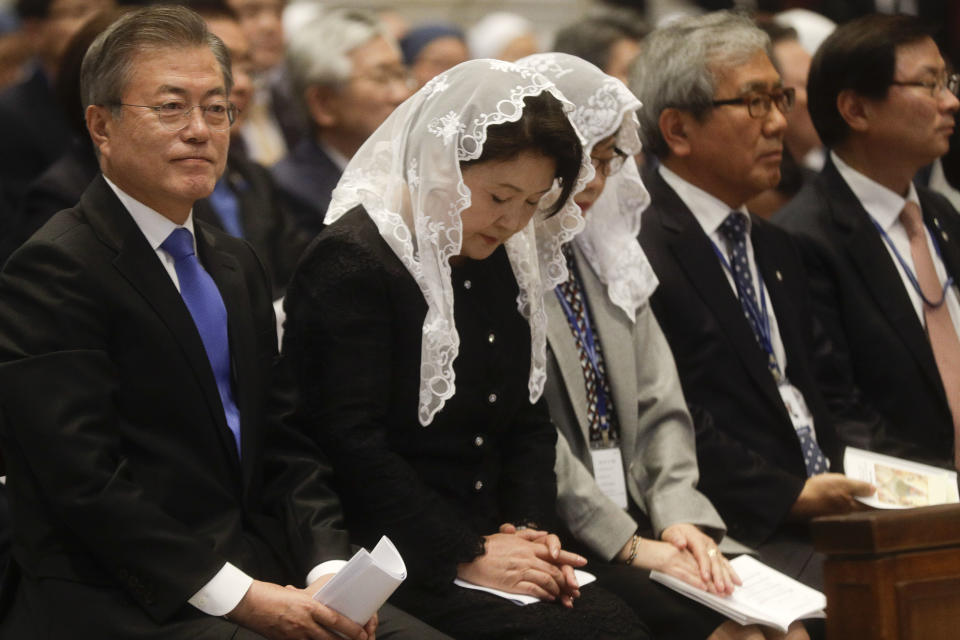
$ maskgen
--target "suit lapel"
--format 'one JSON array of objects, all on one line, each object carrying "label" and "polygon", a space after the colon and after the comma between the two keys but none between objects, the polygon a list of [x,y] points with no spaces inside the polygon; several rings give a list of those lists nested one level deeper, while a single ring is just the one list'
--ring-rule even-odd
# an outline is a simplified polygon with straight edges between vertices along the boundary
[{"label": "suit lapel", "polygon": [[761,392],[779,411],[783,411],[783,404],[767,365],[767,357],[759,346],[751,328],[744,318],[744,313],[739,300],[733,291],[713,250],[711,242],[691,212],[679,197],[657,172],[652,176],[658,194],[653,197],[660,210],[660,219],[668,234],[667,244],[679,264],[732,345],[738,357]]},{"label": "suit lapel", "polygon": [[[786,353],[801,353],[805,348],[805,343],[801,336],[803,329],[797,327],[796,322],[799,317],[798,312],[787,289],[788,283],[785,278],[780,258],[781,252],[776,249],[767,229],[755,219],[752,228],[751,239],[758,271],[762,278],[769,297],[769,305],[775,314],[780,337]],[[788,370],[791,362],[788,355]],[[789,378],[787,371],[782,372]],[[786,277],[793,275],[788,272]]]},{"label": "suit lapel", "polygon": [[210,416],[233,460],[236,460],[236,451],[226,421],[213,373],[197,328],[180,294],[153,250],[134,221],[102,177],[98,176],[81,198],[81,205],[88,220],[100,238],[118,252],[113,262],[115,267],[144,299],[168,328],[181,347],[183,355],[194,373],[206,399]]},{"label": "suit lapel", "polygon": [[880,235],[871,222],[868,214],[832,163],[828,163],[822,174],[825,187],[832,196],[829,200],[833,217],[865,285],[884,315],[894,328],[934,388],[940,389],[942,385],[929,342],[904,286],[899,273],[893,263]]},{"label": "suit lapel", "polygon": [[[593,271],[581,252],[575,247],[576,257],[585,296],[588,301],[594,328],[602,350],[606,375],[611,391],[620,429],[621,447],[622,451],[633,451],[638,416],[637,395],[637,355],[633,341],[633,319],[628,320],[624,311],[612,303],[606,293],[606,288]],[[628,467],[630,461],[624,461]]]}]

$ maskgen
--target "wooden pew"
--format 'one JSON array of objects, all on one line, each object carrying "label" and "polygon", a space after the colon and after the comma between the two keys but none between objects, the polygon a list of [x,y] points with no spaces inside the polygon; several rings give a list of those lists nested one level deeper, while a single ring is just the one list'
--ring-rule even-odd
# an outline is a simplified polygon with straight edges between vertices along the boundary
[{"label": "wooden pew", "polygon": [[815,519],[812,524],[814,547],[826,555],[824,568],[825,590],[828,603],[827,640],[955,640],[960,638],[960,505],[953,504],[907,510],[873,511]]}]

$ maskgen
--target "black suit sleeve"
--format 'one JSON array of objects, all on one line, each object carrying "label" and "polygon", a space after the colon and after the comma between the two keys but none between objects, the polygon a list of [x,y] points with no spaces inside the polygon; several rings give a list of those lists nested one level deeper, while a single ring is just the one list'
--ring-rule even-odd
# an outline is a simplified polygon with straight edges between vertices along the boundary
[{"label": "black suit sleeve", "polygon": [[3,445],[12,477],[36,486],[33,492],[47,500],[43,507],[55,516],[84,554],[90,554],[156,621],[170,617],[223,566],[226,560],[213,552],[211,544],[168,514],[146,496],[126,461],[124,435],[137,427],[126,423],[116,408],[121,381],[109,351],[115,325],[125,319],[108,317],[98,298],[98,275],[62,245],[54,242],[34,241],[24,247],[6,266],[0,278],[0,407],[4,414]]}]

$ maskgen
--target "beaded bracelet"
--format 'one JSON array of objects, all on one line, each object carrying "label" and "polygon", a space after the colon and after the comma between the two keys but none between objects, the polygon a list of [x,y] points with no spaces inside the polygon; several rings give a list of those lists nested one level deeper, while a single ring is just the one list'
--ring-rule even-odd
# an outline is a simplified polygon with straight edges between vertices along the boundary
[{"label": "beaded bracelet", "polygon": [[635,559],[638,553],[639,547],[641,541],[641,537],[635,534],[632,539],[631,544],[630,552],[627,559],[625,561],[625,565],[631,565]]}]

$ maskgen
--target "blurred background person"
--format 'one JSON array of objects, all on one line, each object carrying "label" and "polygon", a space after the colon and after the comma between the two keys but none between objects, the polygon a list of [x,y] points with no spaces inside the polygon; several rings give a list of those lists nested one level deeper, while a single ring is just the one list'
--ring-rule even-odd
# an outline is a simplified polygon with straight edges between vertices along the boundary
[{"label": "blurred background person", "polygon": [[409,67],[418,87],[422,86],[435,76],[470,58],[463,31],[455,25],[444,23],[431,23],[418,26],[408,31],[399,41],[405,64]]},{"label": "blurred background person", "polygon": [[272,166],[306,134],[306,125],[291,95],[284,64],[284,27],[282,19],[286,0],[228,0],[229,5],[236,13],[250,46],[254,93],[244,122],[239,128],[248,156],[263,165]]},{"label": "blurred background person", "polygon": [[80,93],[80,66],[84,55],[95,38],[127,10],[121,8],[111,8],[100,12],[86,22],[65,47],[54,86],[56,105],[69,130],[67,147],[52,164],[27,186],[6,238],[0,239],[0,264],[5,261],[7,256],[35,232],[56,212],[75,205],[83,192],[100,170],[86,126]]},{"label": "blurred background person", "polygon": [[541,48],[538,36],[531,23],[527,18],[515,13],[501,11],[486,14],[467,30],[467,42],[472,58],[490,58],[511,61],[539,52]]},{"label": "blurred background person", "polygon": [[811,120],[807,105],[807,78],[812,57],[800,43],[795,29],[783,26],[776,21],[764,19],[756,23],[770,37],[772,48],[772,62],[780,74],[784,87],[793,89],[795,98],[793,108],[785,114],[786,122],[780,181],[775,188],[766,190],[748,201],[747,210],[767,219],[790,201],[808,181],[814,177],[824,163],[825,151]]},{"label": "blurred background person", "polygon": [[560,29],[555,36],[552,50],[577,56],[591,63],[610,75],[627,82],[629,66],[640,50],[640,44],[647,31],[646,25],[638,14],[628,11],[615,11],[610,10],[578,20]]},{"label": "blurred background person", "polygon": [[283,205],[300,228],[314,235],[321,229],[331,194],[349,160],[373,131],[411,94],[413,81],[402,60],[399,47],[373,12],[355,9],[332,10],[304,26],[292,35],[287,54],[288,66],[294,92],[309,120],[311,135],[303,139],[272,170],[281,195]]},{"label": "blurred background person", "polygon": [[0,157],[0,208],[5,206],[10,212],[18,205],[27,185],[59,157],[67,147],[71,138],[71,129],[57,104],[53,89],[62,53],[71,38],[89,18],[100,10],[113,5],[113,0],[19,0],[15,6],[28,40],[35,49],[35,58],[31,68],[25,73],[24,80],[0,93],[0,138],[3,142],[3,153]]}]

